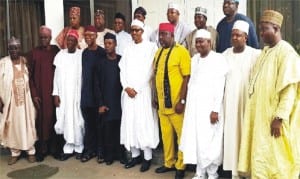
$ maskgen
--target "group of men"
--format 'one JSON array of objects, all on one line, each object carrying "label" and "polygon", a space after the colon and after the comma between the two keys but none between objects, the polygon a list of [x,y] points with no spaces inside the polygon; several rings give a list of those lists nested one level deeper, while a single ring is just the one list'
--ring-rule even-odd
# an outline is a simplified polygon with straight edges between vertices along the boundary
[{"label": "group of men", "polygon": [[[140,171],[144,172],[150,169],[153,149],[159,144],[159,128],[161,132],[164,157],[164,164],[155,170],[156,174],[175,171],[175,179],[184,179],[186,164],[196,164],[196,173],[193,179],[208,178],[218,178],[217,169],[223,163],[223,170],[230,170],[233,178],[247,177],[256,178],[298,178],[300,169],[300,142],[299,137],[300,119],[300,57],[290,45],[281,38],[281,28],[283,17],[278,11],[265,10],[259,22],[260,35],[266,46],[262,50],[258,50],[258,43],[254,25],[249,18],[237,12],[239,0],[224,0],[223,9],[225,16],[215,29],[206,25],[207,11],[204,7],[196,7],[194,19],[196,29],[192,32],[184,22],[179,21],[180,9],[176,3],[169,3],[167,12],[168,22],[159,24],[158,30],[153,31],[144,24],[146,10],[142,7],[136,8],[130,28],[130,36],[125,30],[125,17],[120,12],[115,15],[115,31],[105,28],[104,13],[101,9],[95,12],[95,26],[90,25],[84,28],[80,26],[80,7],[70,8],[70,26],[63,29],[56,39],[59,46],[50,45],[51,29],[42,25],[39,32],[40,46],[34,49],[25,57],[20,55],[20,41],[12,37],[8,43],[9,56],[0,60],[0,108],[2,115],[0,129],[1,143],[12,151],[8,164],[15,164],[20,156],[22,150],[28,152],[28,162],[42,161],[47,154],[51,153],[59,160],[63,161],[75,155],[76,159],[86,162],[96,156],[98,163],[112,164],[115,159],[119,160],[127,170],[141,163]],[[131,160],[126,161],[125,149],[131,152]]]}]

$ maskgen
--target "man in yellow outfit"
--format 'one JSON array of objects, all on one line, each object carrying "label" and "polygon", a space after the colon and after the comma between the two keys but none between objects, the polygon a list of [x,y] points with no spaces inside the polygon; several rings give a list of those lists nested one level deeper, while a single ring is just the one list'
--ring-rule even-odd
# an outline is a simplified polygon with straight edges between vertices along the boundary
[{"label": "man in yellow outfit", "polygon": [[299,142],[300,130],[300,58],[291,45],[282,39],[280,31],[283,17],[279,12],[271,10],[265,10],[260,21],[260,34],[266,46],[257,60],[251,75],[248,93],[249,97],[246,106],[244,122],[242,133],[238,168],[239,172],[251,174],[251,179],[294,179],[298,178],[299,172],[299,157],[300,147]]},{"label": "man in yellow outfit", "polygon": [[[183,155],[180,151],[176,150],[174,141],[175,137],[174,134],[176,134],[178,147],[180,141],[183,118],[187,88],[187,84],[190,76],[190,66],[191,62],[189,52],[181,45],[174,41],[174,26],[169,23],[161,23],[159,26],[159,39],[161,46],[156,53],[154,64],[154,76],[157,99],[158,114],[159,114],[163,144],[164,156],[164,165],[156,169],[156,173],[164,173],[170,171],[176,170],[175,179],[183,179],[185,166],[183,163]],[[177,156],[174,153],[178,151]]]}]

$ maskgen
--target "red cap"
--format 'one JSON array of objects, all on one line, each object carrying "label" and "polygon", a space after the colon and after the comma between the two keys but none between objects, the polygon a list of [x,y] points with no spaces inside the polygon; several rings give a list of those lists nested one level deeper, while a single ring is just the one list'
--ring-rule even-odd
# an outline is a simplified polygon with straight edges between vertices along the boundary
[{"label": "red cap", "polygon": [[92,32],[97,33],[97,28],[96,30],[95,26],[90,25],[85,27],[85,32],[89,31]]},{"label": "red cap", "polygon": [[78,30],[70,29],[67,34],[67,36],[72,36],[76,38],[78,41],[79,35],[77,31]]},{"label": "red cap", "polygon": [[174,25],[170,23],[160,23],[159,26],[159,31],[167,31],[173,33],[174,33]]}]

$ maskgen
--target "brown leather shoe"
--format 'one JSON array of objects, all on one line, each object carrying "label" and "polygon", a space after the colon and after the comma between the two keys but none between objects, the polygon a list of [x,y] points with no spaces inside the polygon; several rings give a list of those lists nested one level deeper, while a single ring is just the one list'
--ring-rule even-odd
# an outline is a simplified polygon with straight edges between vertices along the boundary
[{"label": "brown leather shoe", "polygon": [[29,163],[33,163],[36,162],[36,158],[35,155],[28,155],[28,161]]},{"label": "brown leather shoe", "polygon": [[16,163],[19,158],[18,156],[11,156],[8,160],[8,165],[12,165]]}]

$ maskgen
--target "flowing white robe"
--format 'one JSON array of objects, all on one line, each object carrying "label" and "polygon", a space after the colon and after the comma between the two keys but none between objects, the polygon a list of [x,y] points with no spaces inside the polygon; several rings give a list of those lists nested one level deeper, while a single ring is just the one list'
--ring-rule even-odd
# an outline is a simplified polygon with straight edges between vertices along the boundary
[{"label": "flowing white robe", "polygon": [[56,95],[60,97],[60,106],[56,108],[57,121],[55,125],[55,130],[57,134],[63,134],[67,144],[74,144],[79,146],[83,145],[84,126],[84,122],[81,111],[80,106],[81,84],[81,77],[82,67],[81,63],[82,55],[82,50],[76,49],[75,53],[68,53],[68,49],[62,49],[55,57],[54,62],[55,68],[56,66],[54,77],[54,84],[53,91],[52,95]]},{"label": "flowing white robe", "polygon": [[[192,58],[191,69],[191,75],[188,87],[186,109],[185,108],[184,120],[181,139],[180,149],[183,153],[184,159],[184,163],[189,164],[196,164],[201,166],[202,169],[212,164],[220,165],[222,160],[223,123],[224,123],[222,116],[222,103],[224,90],[225,78],[228,68],[225,60],[223,56],[211,50],[206,58],[201,58],[199,52]],[[219,122],[211,125],[210,118],[211,111],[218,112]]]},{"label": "flowing white robe", "polygon": [[[152,106],[150,80],[152,72],[152,65],[155,53],[157,49],[156,45],[148,41],[144,40],[140,43],[136,44],[133,42],[126,48],[119,64],[121,82],[123,89],[121,99],[122,108],[121,131],[121,142],[129,151],[131,146],[142,149],[146,147],[155,148],[158,144],[159,140],[158,125],[157,117],[155,111]],[[137,94],[134,98],[130,98],[126,92],[124,91],[126,87],[134,88]]]},{"label": "flowing white robe", "polygon": [[122,56],[123,56],[123,54],[125,49],[132,41],[131,35],[123,30],[124,31],[122,31],[118,33],[116,33],[117,46],[116,47],[116,53]]},{"label": "flowing white robe", "polygon": [[255,62],[261,51],[253,48],[247,45],[242,53],[234,53],[232,47],[223,52],[229,67],[229,71],[226,78],[226,83],[224,97],[224,153],[223,166],[224,170],[231,170],[233,176],[238,176],[237,167],[238,161],[239,149],[241,137],[241,132],[243,124],[244,114],[249,85],[250,75],[252,69]]}]

